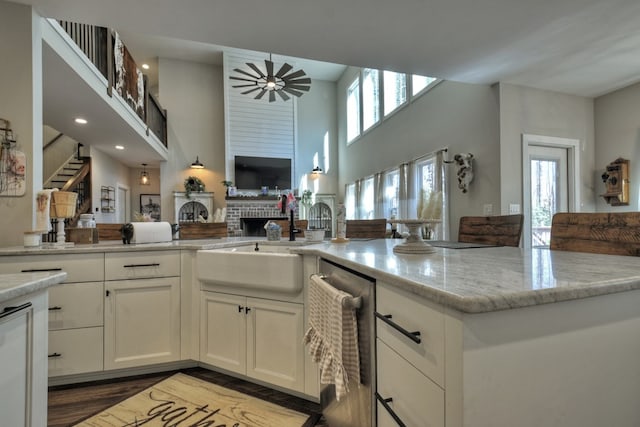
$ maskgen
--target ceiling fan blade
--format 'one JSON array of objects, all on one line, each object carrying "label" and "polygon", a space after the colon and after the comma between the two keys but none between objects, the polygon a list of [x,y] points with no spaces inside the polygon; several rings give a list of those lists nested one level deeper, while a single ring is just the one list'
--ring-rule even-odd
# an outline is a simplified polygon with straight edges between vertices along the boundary
[{"label": "ceiling fan blade", "polygon": [[231,76],[228,78],[235,80],[251,82],[254,82],[255,84],[256,80],[254,79],[248,79],[240,77]]},{"label": "ceiling fan blade", "polygon": [[254,64],[252,63],[246,63],[246,65],[247,65],[251,68],[257,73],[258,73],[259,77],[265,77],[264,73]]},{"label": "ceiling fan blade", "polygon": [[275,91],[274,90],[270,90],[272,91],[269,91],[269,102],[274,102],[276,99],[275,95]]},{"label": "ceiling fan blade", "polygon": [[284,80],[286,84],[311,84],[311,79],[309,78],[301,78],[297,79],[283,79],[283,82]]},{"label": "ceiling fan blade", "polygon": [[273,76],[274,63],[273,62],[269,60],[265,60],[266,69],[267,73],[267,76]]},{"label": "ceiling fan blade", "polygon": [[302,70],[298,70],[288,75],[283,77],[283,79],[292,79],[300,77],[306,76],[306,73]]},{"label": "ceiling fan blade", "polygon": [[261,99],[267,91],[267,89],[262,88],[261,91],[254,99]]},{"label": "ceiling fan blade", "polygon": [[303,93],[297,90],[290,88],[287,86],[285,86],[282,90],[286,92],[295,96],[299,97],[303,95]]},{"label": "ceiling fan blade", "polygon": [[[260,74],[257,76],[243,70],[236,68],[235,67],[234,71],[248,76],[254,78],[252,79],[256,79],[260,78],[260,76],[261,72],[257,73]],[[258,70],[259,72],[259,69]]]},{"label": "ceiling fan blade", "polygon": [[254,88],[240,93],[243,95],[248,94],[249,94],[256,91],[261,89],[260,87],[256,87]]},{"label": "ceiling fan blade", "polygon": [[290,99],[290,97],[281,89],[275,91],[282,99],[282,100],[286,101]]},{"label": "ceiling fan blade", "polygon": [[290,64],[286,63],[284,63],[281,67],[276,74],[276,77],[281,78],[282,78],[282,76],[288,72],[293,68]]},{"label": "ceiling fan blade", "polygon": [[236,88],[253,87],[258,86],[255,84],[245,84],[243,85],[234,85],[231,87]]},{"label": "ceiling fan blade", "polygon": [[310,87],[308,86],[299,85],[291,84],[293,85],[288,85],[285,87],[290,88],[296,90],[298,90],[309,91]]}]

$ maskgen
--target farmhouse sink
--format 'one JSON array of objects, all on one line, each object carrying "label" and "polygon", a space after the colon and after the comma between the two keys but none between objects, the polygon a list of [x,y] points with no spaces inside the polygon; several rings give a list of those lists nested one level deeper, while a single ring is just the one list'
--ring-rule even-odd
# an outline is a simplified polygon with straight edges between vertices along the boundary
[{"label": "farmhouse sink", "polygon": [[258,245],[259,250],[255,252],[255,244],[234,247],[206,250],[198,250],[197,255],[197,274],[200,281],[216,284],[231,286],[238,288],[247,288],[289,293],[294,293],[302,290],[302,256],[288,252],[290,247],[277,245]]}]

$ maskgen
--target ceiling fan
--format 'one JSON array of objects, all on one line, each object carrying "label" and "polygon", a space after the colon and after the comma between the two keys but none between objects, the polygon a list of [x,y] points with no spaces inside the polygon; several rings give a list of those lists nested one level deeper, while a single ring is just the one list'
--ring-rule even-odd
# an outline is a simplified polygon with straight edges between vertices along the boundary
[{"label": "ceiling fan", "polygon": [[303,70],[299,70],[291,72],[293,68],[290,64],[284,63],[274,75],[274,63],[270,60],[265,59],[265,71],[261,70],[259,67],[252,63],[245,63],[253,72],[245,71],[238,68],[233,69],[236,72],[242,74],[242,76],[230,76],[230,79],[249,83],[234,85],[231,87],[236,88],[245,88],[249,87],[252,88],[241,93],[244,95],[258,92],[253,99],[261,99],[265,94],[269,94],[268,100],[273,103],[276,99],[276,92],[282,100],[286,101],[291,98],[286,93],[298,97],[309,91],[310,87],[311,79],[307,77]]}]

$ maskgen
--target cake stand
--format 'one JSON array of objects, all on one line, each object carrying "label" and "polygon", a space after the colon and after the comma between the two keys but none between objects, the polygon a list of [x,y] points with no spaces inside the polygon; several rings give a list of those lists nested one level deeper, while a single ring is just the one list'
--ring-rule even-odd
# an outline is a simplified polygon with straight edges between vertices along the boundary
[{"label": "cake stand", "polygon": [[440,223],[442,220],[424,219],[394,219],[387,222],[394,224],[405,224],[409,230],[409,235],[404,242],[394,246],[393,250],[395,253],[410,254],[422,254],[435,252],[435,249],[422,238],[421,228],[426,224],[430,225]]}]

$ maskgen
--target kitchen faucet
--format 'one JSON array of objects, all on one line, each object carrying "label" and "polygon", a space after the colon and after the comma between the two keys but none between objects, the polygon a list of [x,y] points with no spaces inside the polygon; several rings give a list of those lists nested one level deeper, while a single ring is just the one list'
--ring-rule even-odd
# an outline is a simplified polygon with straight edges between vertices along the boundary
[{"label": "kitchen faucet", "polygon": [[[289,229],[289,241],[295,241],[295,234],[300,232],[301,230],[295,228],[294,215],[294,209],[290,208]],[[287,195],[282,195],[281,204],[281,213],[286,213],[287,199]]]}]

